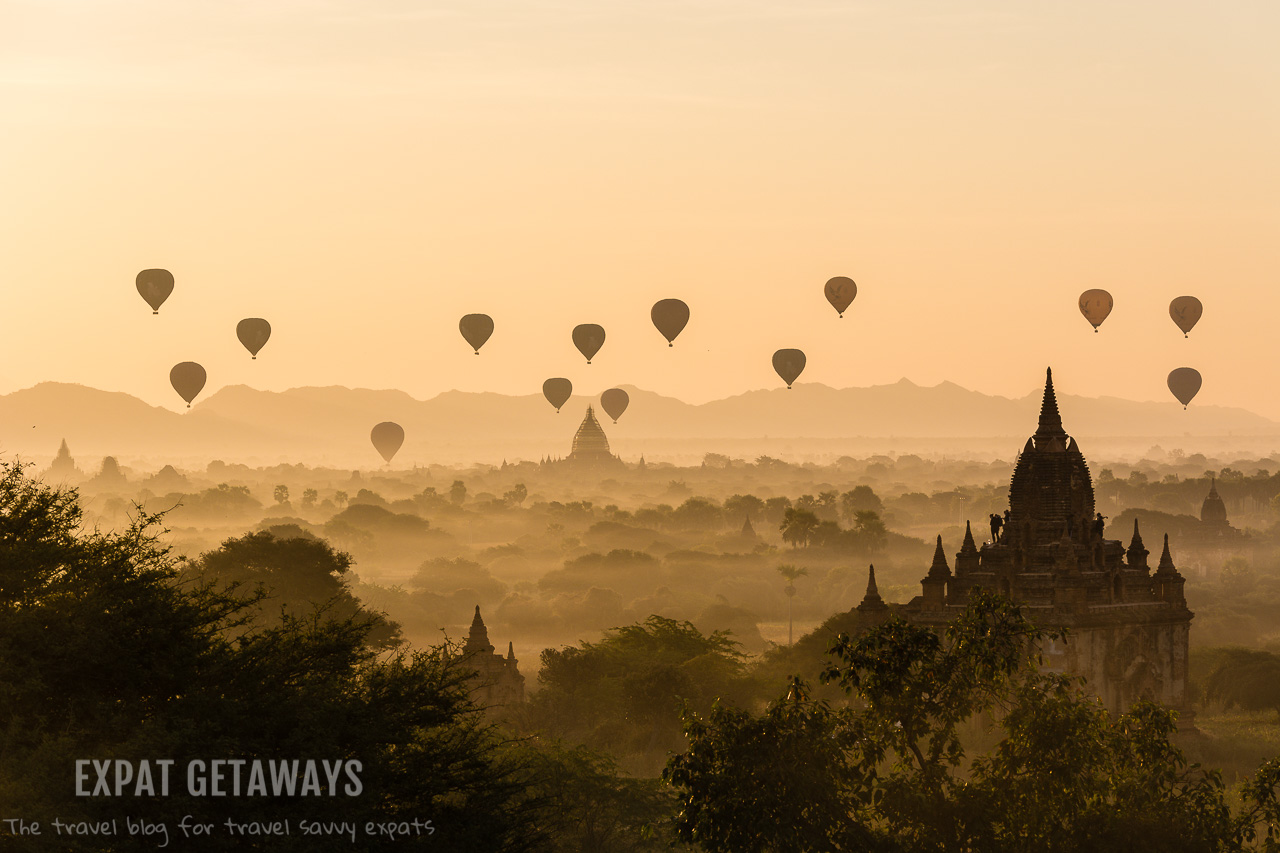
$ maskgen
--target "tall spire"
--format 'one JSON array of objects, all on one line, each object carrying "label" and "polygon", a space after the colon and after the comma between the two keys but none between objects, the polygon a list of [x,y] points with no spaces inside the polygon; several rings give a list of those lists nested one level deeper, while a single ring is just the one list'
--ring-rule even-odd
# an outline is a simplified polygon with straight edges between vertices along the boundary
[{"label": "tall spire", "polygon": [[1052,381],[1051,367],[1046,370],[1046,382],[1039,419],[1038,428],[1034,436],[1038,447],[1040,439],[1059,438],[1066,439],[1066,434],[1063,428]]},{"label": "tall spire", "polygon": [[480,613],[479,605],[477,605],[468,637],[464,645],[464,652],[482,651],[492,653],[494,648],[489,640],[486,627]]},{"label": "tall spire", "polygon": [[870,565],[869,570],[869,576],[867,590],[863,600],[856,608],[861,611],[880,610],[886,610],[887,606],[879,594],[875,578],[874,565]]},{"label": "tall spire", "polygon": [[1137,550],[1145,548],[1140,535],[1138,518],[1135,515],[1134,522],[1134,527],[1132,539],[1128,550]]},{"label": "tall spire", "polygon": [[1132,539],[1127,551],[1127,566],[1132,569],[1147,569],[1147,556],[1149,552],[1145,547],[1139,532],[1137,517],[1134,518],[1134,531]]},{"label": "tall spire", "polygon": [[1184,588],[1185,580],[1175,567],[1170,552],[1168,542],[1168,533],[1164,538],[1164,547],[1158,568],[1153,577],[1155,584],[1154,594],[1158,600],[1164,601],[1185,606],[1185,599]]},{"label": "tall spire", "polygon": [[928,572],[927,579],[949,579],[951,575],[950,569],[947,563],[945,553],[943,549],[942,538],[938,535],[932,564]]},{"label": "tall spire", "polygon": [[1169,546],[1168,534],[1166,533],[1164,537],[1163,551],[1158,566],[1157,571],[1161,573],[1176,572],[1176,568],[1173,562],[1170,551]]},{"label": "tall spire", "polygon": [[970,521],[966,519],[966,529],[964,539],[962,543],[961,553],[968,554],[972,552],[976,553],[976,545],[971,530]]}]

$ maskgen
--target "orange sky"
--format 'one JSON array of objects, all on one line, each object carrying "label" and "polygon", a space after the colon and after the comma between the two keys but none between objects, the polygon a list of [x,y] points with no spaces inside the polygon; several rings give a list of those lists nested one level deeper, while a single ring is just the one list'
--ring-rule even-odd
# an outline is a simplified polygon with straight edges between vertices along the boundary
[{"label": "orange sky", "polygon": [[[182,408],[167,379],[174,362],[198,360],[210,373],[204,396],[226,384],[397,387],[423,398],[451,388],[535,394],[548,376],[566,376],[588,394],[625,382],[695,402],[780,384],[769,363],[775,348],[800,347],[810,359],[802,380],[841,386],[949,380],[989,393],[1019,396],[1039,387],[1050,363],[1061,392],[1165,400],[1168,371],[1193,365],[1206,379],[1196,404],[1241,405],[1280,420],[1274,320],[1280,313],[1280,51],[1280,5],[1269,2],[750,2],[224,0],[214,3],[106,0],[0,0],[0,271],[10,318],[0,339],[0,394],[47,380],[79,382]],[[671,349],[648,323],[649,305],[664,296],[685,299],[694,317]],[[178,287],[157,317],[133,290],[137,271],[168,267]],[[235,322],[250,315],[268,318],[276,332],[256,362],[235,341]],[[1168,300],[1187,292],[1204,300],[1205,318],[1186,340],[1167,317]],[[1074,303],[1090,287],[1110,289],[1117,308],[1095,335]],[[459,316],[489,312],[498,328],[478,359],[457,334]],[[834,274],[855,278],[860,295],[842,321],[822,298],[822,284]],[[570,345],[572,326],[600,322],[610,337],[590,367]]]}]

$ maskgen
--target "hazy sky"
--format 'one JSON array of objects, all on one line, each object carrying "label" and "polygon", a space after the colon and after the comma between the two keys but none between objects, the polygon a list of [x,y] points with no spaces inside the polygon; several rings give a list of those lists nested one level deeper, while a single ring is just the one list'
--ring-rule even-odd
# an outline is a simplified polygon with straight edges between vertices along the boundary
[{"label": "hazy sky", "polygon": [[[209,369],[205,396],[224,385],[397,387],[423,399],[450,388],[536,394],[545,378],[564,375],[589,394],[624,382],[696,402],[780,384],[769,363],[774,349],[799,346],[810,358],[802,379],[838,386],[950,380],[984,392],[1019,397],[1038,385],[1049,363],[1064,393],[1167,400],[1166,374],[1186,364],[1205,375],[1198,403],[1240,405],[1280,419],[1276,318],[1280,316],[1280,3],[1261,2],[839,2],[819,0],[562,0],[555,2],[337,0],[0,0],[0,268],[9,316],[0,339],[0,393],[55,379],[120,390],[178,410],[167,376],[173,363],[194,359]],[[649,323],[649,306],[664,296],[685,299],[693,319],[671,349]],[[168,267],[178,286],[156,317],[133,289],[137,271]],[[498,328],[478,358],[460,338],[456,321],[466,312],[491,313]],[[1075,307],[1079,292],[1106,287],[1117,307],[1096,335]],[[1169,299],[1185,293],[1204,300],[1204,320],[1185,340],[1167,315]],[[275,334],[256,362],[235,341],[237,320],[267,317]],[[855,278],[860,294],[842,321],[822,298],[822,283],[836,274]],[[609,339],[590,367],[571,346],[571,328],[599,322]]]}]

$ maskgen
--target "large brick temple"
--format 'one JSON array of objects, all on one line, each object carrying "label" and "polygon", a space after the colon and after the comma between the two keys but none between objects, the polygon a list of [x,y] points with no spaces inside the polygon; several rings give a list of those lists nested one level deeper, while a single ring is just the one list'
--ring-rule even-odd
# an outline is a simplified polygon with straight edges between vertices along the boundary
[{"label": "large brick temple", "polygon": [[1097,515],[1089,469],[1075,441],[1063,429],[1050,371],[1047,376],[1038,427],[1017,458],[1009,489],[1009,508],[1002,518],[991,516],[991,540],[978,546],[969,525],[951,570],[939,536],[932,564],[922,582],[922,594],[904,605],[885,604],[878,593],[872,568],[867,594],[856,610],[857,624],[868,627],[897,614],[915,624],[942,626],[966,606],[971,590],[979,586],[1012,597],[1042,628],[1067,628],[1067,641],[1050,642],[1042,649],[1046,670],[1083,676],[1112,713],[1125,712],[1137,699],[1149,699],[1183,712],[1182,724],[1190,724],[1187,699],[1188,638],[1193,613],[1185,606],[1184,580],[1171,558],[1167,535],[1154,573],[1136,522],[1129,544],[1104,538],[1103,518]]}]

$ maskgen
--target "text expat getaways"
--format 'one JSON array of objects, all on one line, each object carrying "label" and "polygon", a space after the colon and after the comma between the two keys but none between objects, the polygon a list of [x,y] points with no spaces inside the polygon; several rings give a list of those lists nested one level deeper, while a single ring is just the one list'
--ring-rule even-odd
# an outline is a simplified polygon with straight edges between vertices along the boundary
[{"label": "text expat getaways", "polygon": [[[359,796],[364,789],[360,777],[362,763],[357,760],[298,760],[198,759],[187,762],[184,773],[186,793],[192,796],[226,797]],[[169,796],[171,791],[171,777],[175,760],[169,759],[128,761],[120,759],[95,760],[87,759],[75,761],[75,790],[78,797]]]}]

